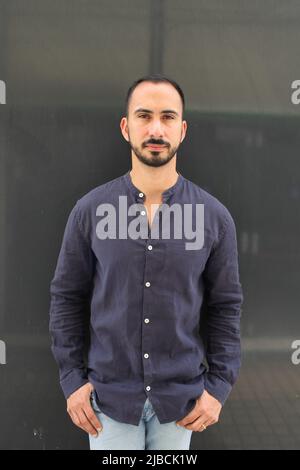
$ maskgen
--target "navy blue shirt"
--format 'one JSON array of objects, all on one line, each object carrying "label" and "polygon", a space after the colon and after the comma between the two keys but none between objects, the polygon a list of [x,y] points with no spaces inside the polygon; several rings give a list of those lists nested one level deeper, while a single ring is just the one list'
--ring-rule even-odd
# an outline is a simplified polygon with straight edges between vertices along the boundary
[{"label": "navy blue shirt", "polygon": [[[224,405],[239,372],[241,356],[240,345],[240,316],[243,297],[239,278],[237,245],[235,224],[227,208],[217,199],[179,173],[176,183],[162,194],[164,207],[204,204],[204,245],[198,250],[186,249],[186,236],[177,239],[171,227],[170,238],[165,238],[159,227],[159,237],[153,237],[148,223],[147,237],[132,238],[124,235],[124,230],[136,216],[130,215],[127,220],[118,216],[121,195],[128,205],[137,204],[141,214],[145,214],[145,195],[133,183],[129,171],[121,176],[97,187],[79,199],[70,213],[65,230],[54,276],[51,283],[50,328],[53,354],[59,366],[61,387],[66,398],[77,389],[89,381],[94,386],[101,411],[117,421],[138,426],[146,398],[150,400],[161,424],[181,419],[190,412],[205,389]],[[115,236],[99,237],[99,223],[106,216],[98,209],[109,205],[117,212]],[[205,349],[199,322],[204,293],[207,299],[207,345]],[[84,360],[84,326],[88,305],[90,312],[90,341],[87,361]],[[162,211],[157,210],[151,228],[162,226]],[[196,210],[191,219],[196,223]]]}]

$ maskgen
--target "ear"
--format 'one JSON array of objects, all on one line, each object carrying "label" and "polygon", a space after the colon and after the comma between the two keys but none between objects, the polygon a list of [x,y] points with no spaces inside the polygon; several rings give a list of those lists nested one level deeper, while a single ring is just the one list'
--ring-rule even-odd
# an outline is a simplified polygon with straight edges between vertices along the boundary
[{"label": "ear", "polygon": [[184,120],[182,123],[182,127],[181,142],[184,140],[187,130],[187,122]]},{"label": "ear", "polygon": [[129,142],[128,129],[128,125],[127,118],[123,116],[120,122],[120,126],[121,132],[126,141]]}]

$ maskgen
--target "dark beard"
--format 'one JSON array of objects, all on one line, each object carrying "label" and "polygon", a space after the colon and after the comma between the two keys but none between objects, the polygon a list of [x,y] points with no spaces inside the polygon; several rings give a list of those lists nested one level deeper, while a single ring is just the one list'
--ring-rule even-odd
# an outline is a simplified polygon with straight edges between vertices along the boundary
[{"label": "dark beard", "polygon": [[173,158],[176,153],[178,149],[178,147],[174,147],[169,150],[166,156],[162,157],[159,155],[163,152],[154,151],[150,150],[151,156],[152,157],[146,157],[141,153],[137,147],[135,147],[129,142],[133,151],[138,159],[143,163],[149,166],[154,167],[158,167],[162,166],[166,164]]}]

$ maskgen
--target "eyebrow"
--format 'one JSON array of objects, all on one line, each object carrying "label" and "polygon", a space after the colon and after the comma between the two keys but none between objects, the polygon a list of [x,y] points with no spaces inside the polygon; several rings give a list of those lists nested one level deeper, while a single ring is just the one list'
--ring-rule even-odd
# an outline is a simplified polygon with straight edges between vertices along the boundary
[{"label": "eyebrow", "polygon": [[[134,113],[135,114],[142,112],[146,113],[153,114],[153,111],[146,109],[142,108],[138,108]],[[166,113],[170,114],[174,114],[178,116],[180,115],[174,110],[168,109],[164,110],[163,111],[162,109],[161,114]]]}]

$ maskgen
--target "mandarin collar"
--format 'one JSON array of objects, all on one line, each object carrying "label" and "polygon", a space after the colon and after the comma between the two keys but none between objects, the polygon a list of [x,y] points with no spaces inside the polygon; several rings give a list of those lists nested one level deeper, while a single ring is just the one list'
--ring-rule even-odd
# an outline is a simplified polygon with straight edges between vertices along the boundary
[{"label": "mandarin collar", "polygon": [[[130,173],[131,170],[128,170],[123,176],[124,179],[128,187],[133,194],[136,200],[143,200],[144,198],[144,193],[137,187],[133,184],[132,179]],[[176,192],[180,188],[183,183],[184,178],[181,174],[181,173],[177,171],[178,176],[177,180],[174,185],[164,191],[162,194],[163,202]]]}]

